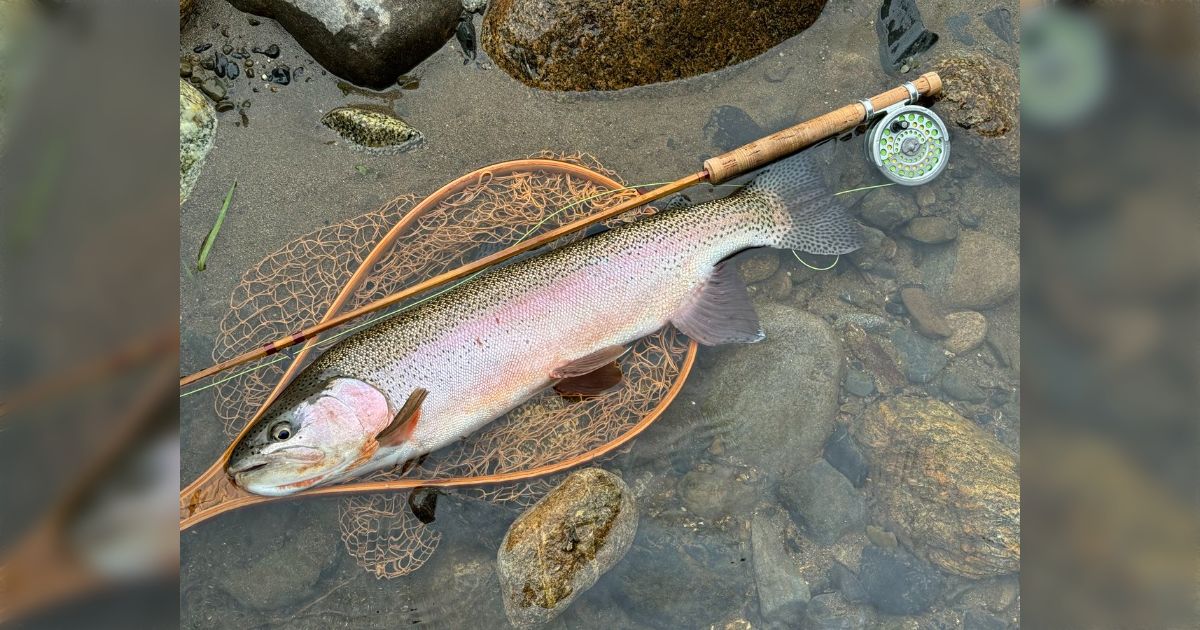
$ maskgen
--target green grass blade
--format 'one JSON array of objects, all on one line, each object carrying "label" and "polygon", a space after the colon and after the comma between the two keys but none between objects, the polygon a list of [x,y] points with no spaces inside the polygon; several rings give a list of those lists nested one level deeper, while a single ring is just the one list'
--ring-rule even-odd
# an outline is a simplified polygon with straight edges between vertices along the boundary
[{"label": "green grass blade", "polygon": [[206,267],[206,262],[216,238],[221,228],[231,202],[232,197],[237,184],[235,179],[229,190],[214,225],[209,232],[204,240],[198,256],[196,268],[197,271],[204,271]]}]

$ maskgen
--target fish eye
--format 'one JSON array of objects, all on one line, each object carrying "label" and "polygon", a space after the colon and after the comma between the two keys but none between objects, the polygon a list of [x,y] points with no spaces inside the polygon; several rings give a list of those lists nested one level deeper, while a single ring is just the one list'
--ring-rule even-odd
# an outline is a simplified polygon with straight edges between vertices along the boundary
[{"label": "fish eye", "polygon": [[286,422],[280,422],[271,427],[271,436],[273,440],[280,441],[286,440],[292,436],[292,428],[290,424]]}]

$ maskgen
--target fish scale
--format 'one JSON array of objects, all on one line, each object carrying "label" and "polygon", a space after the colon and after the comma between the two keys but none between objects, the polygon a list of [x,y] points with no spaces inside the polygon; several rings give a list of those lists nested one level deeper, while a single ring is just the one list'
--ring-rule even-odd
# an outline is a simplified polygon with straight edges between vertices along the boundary
[{"label": "fish scale", "polygon": [[271,441],[267,429],[280,417],[295,417],[298,406],[318,395],[331,379],[342,377],[360,380],[382,392],[393,415],[418,387],[429,391],[410,435],[399,445],[381,445],[369,462],[324,481],[332,481],[400,463],[448,445],[475,432],[554,382],[550,373],[602,349],[630,344],[672,322],[702,343],[757,340],[762,336],[735,269],[722,272],[722,261],[741,250],[764,246],[801,249],[813,253],[845,253],[859,246],[857,227],[825,189],[810,157],[802,155],[780,162],[734,195],[694,206],[668,210],[483,274],[336,344],[303,371],[287,388],[236,450],[230,467],[241,457],[257,454]]}]

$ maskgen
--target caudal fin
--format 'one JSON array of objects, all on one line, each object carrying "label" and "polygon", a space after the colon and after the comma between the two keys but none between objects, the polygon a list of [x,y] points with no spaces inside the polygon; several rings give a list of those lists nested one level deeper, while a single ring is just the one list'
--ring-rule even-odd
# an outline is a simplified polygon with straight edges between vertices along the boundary
[{"label": "caudal fin", "polygon": [[745,189],[745,193],[758,196],[764,200],[782,223],[771,235],[771,246],[782,249],[792,249],[814,254],[845,254],[860,248],[863,243],[859,226],[838,200],[825,185],[810,149],[770,165]]}]

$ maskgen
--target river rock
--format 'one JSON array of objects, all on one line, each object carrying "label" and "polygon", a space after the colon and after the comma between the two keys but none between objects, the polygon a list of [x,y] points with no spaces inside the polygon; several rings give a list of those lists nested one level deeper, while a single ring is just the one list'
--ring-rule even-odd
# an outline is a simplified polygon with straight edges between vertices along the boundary
[{"label": "river rock", "polygon": [[803,626],[804,630],[860,630],[867,627],[867,615],[863,608],[850,605],[836,593],[827,593],[812,598],[807,607]]},{"label": "river rock", "polygon": [[944,319],[950,331],[950,335],[941,342],[947,350],[956,355],[966,353],[982,344],[986,338],[988,327],[986,318],[980,313],[972,311],[961,311],[946,315]]},{"label": "river rock", "polygon": [[891,336],[892,344],[898,356],[900,366],[909,381],[916,384],[924,384],[932,381],[948,362],[948,358],[940,345],[929,339],[906,329],[897,329]]},{"label": "river rock", "polygon": [[705,140],[714,148],[721,152],[726,152],[763,137],[771,133],[762,128],[749,114],[739,107],[728,105],[722,105],[713,110],[708,121],[702,129]]},{"label": "river rock", "polygon": [[551,620],[568,607],[573,600],[590,587],[622,558],[632,544],[637,528],[638,516],[632,493],[619,477],[597,467],[575,471],[559,485],[515,520],[501,543],[497,558],[497,571],[509,620],[518,628],[532,627]]},{"label": "river rock", "polygon": [[918,216],[919,211],[915,202],[911,195],[889,187],[874,190],[870,192],[859,207],[859,217],[865,222],[885,232],[891,232]]},{"label": "river rock", "polygon": [[847,478],[856,489],[863,486],[869,472],[866,460],[860,449],[849,434],[848,428],[843,424],[838,424],[825,444],[823,454],[825,460],[839,472]]},{"label": "river rock", "polygon": [[510,75],[526,84],[543,89],[576,91],[609,90],[673,80],[708,72],[749,59],[809,27],[821,13],[826,0],[802,0],[798,2],[735,0],[696,5],[685,0],[654,0],[612,3],[606,0],[493,0],[485,16],[482,42],[489,56]]},{"label": "river rock", "polygon": [[954,243],[942,247],[928,256],[921,267],[926,290],[942,305],[949,308],[980,309],[997,306],[1012,297],[1019,288],[1020,272],[1018,255],[1013,249],[996,237],[978,232],[966,232]]},{"label": "river rock", "polygon": [[958,237],[960,230],[958,223],[949,220],[943,217],[931,216],[927,217],[917,217],[911,220],[904,228],[904,235],[913,240],[927,244],[938,244],[952,241]]},{"label": "river rock", "polygon": [[862,226],[861,232],[863,239],[863,246],[848,255],[851,261],[861,270],[868,271],[884,277],[895,277],[895,268],[893,262],[897,249],[896,243],[879,230],[868,226]]},{"label": "river rock", "polygon": [[332,503],[320,504],[314,502],[291,505],[275,505],[266,510],[254,512],[252,521],[230,530],[246,533],[223,542],[229,557],[236,560],[219,566],[221,571],[214,575],[214,581],[243,607],[264,611],[276,611],[313,597],[324,574],[344,553],[337,524],[336,505]]},{"label": "river rock", "polygon": [[847,533],[860,530],[864,527],[866,510],[864,498],[849,480],[824,459],[818,459],[805,469],[796,470],[781,477],[778,490],[780,500],[796,521],[803,524],[805,533],[821,544],[831,545]]},{"label": "river rock", "polygon": [[682,477],[677,484],[677,490],[685,506],[693,513],[707,519],[716,519],[726,515],[746,513],[752,510],[758,499],[756,495],[747,484],[739,480],[737,469],[722,465],[702,463]]},{"label": "river rock", "polygon": [[963,618],[962,630],[1006,630],[1008,624],[1002,619],[983,611],[973,610],[969,610],[964,613]]},{"label": "river rock", "polygon": [[634,622],[630,627],[672,630],[679,628],[707,628],[740,613],[755,587],[751,553],[741,531],[695,525],[695,518],[687,513],[664,512],[654,517],[649,510],[639,525],[637,537],[627,558],[605,577],[605,584],[614,590],[614,597]]},{"label": "river rock", "polygon": [[950,327],[924,289],[918,286],[909,286],[901,289],[899,294],[916,330],[926,337],[941,338],[950,336],[951,332]]},{"label": "river rock", "polygon": [[835,561],[830,569],[829,580],[831,585],[838,590],[846,601],[854,603],[866,601],[866,592],[858,576],[841,562]]},{"label": "river rock", "polygon": [[943,592],[944,582],[939,574],[929,565],[901,549],[887,550],[869,544],[863,550],[860,566],[859,576],[868,600],[879,612],[894,615],[912,615],[928,610]]},{"label": "river rock", "polygon": [[748,284],[758,283],[768,279],[779,269],[781,264],[778,251],[773,249],[761,248],[742,253],[737,258],[737,263],[744,280]]},{"label": "river rock", "polygon": [[946,571],[971,578],[1001,575],[1018,570],[1020,561],[1020,487],[1015,455],[989,434],[942,402],[926,399],[899,397],[875,404],[852,425],[852,433],[866,453],[871,472],[868,486],[875,521],[886,524],[911,542],[916,553]]},{"label": "river rock", "polygon": [[851,368],[847,371],[845,379],[843,383],[843,387],[847,393],[862,398],[868,398],[876,393],[874,378],[870,375],[860,370]]},{"label": "river rock", "polygon": [[988,395],[976,382],[976,378],[963,366],[957,365],[945,370],[942,376],[941,383],[942,391],[951,399],[967,402],[980,403],[988,399]]},{"label": "river rock", "polygon": [[375,89],[386,88],[442,46],[455,33],[462,7],[459,0],[409,0],[402,2],[383,0],[229,0],[239,10],[276,19],[314,59],[331,72],[354,83]]},{"label": "river rock", "polygon": [[802,575],[797,562],[788,554],[785,542],[785,535],[789,522],[788,516],[778,509],[770,509],[755,514],[751,521],[751,540],[753,565],[760,612],[765,622],[786,627],[796,627],[800,621],[810,597],[809,585]]},{"label": "river rock", "polygon": [[745,463],[772,474],[797,465],[805,465],[820,454],[824,441],[831,431],[837,409],[843,362],[841,345],[831,326],[819,317],[785,304],[762,302],[755,304],[766,339],[754,344],[732,346],[722,349],[707,377],[708,393],[701,402],[700,410],[721,434],[727,449]]},{"label": "river rock", "polygon": [[185,202],[199,177],[205,159],[215,140],[217,121],[213,106],[197,89],[181,79],[179,85],[180,111],[180,181],[179,185],[180,205]]},{"label": "river rock", "polygon": [[1000,174],[1016,178],[1020,173],[1020,143],[1019,82],[1015,71],[1010,65],[985,54],[973,51],[951,54],[937,61],[934,67],[943,80],[942,96],[933,109],[941,115],[951,127],[966,131],[960,136],[965,136],[978,146],[981,154]]}]

